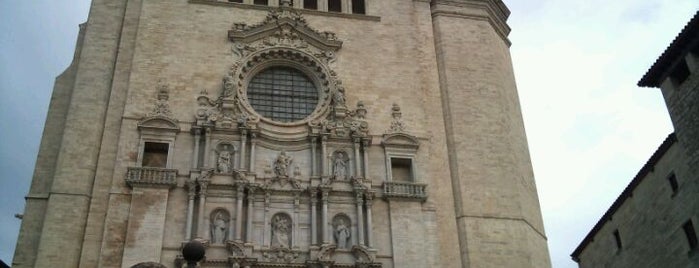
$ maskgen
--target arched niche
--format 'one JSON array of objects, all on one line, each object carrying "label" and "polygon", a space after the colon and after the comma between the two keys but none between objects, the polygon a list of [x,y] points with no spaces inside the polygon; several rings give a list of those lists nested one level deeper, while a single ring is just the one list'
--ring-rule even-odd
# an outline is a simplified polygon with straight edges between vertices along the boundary
[{"label": "arched niche", "polygon": [[230,225],[231,220],[230,213],[225,209],[221,208],[217,208],[210,213],[210,240],[212,244],[224,244],[227,240],[231,231],[231,223]]},{"label": "arched niche", "polygon": [[292,219],[289,214],[280,212],[273,215],[270,222],[271,226],[271,235],[270,248],[291,248],[292,242],[292,233],[293,223]]},{"label": "arched niche", "polygon": [[352,223],[350,217],[343,213],[338,213],[333,217],[332,221],[333,235],[334,241],[338,249],[350,249],[352,245]]}]

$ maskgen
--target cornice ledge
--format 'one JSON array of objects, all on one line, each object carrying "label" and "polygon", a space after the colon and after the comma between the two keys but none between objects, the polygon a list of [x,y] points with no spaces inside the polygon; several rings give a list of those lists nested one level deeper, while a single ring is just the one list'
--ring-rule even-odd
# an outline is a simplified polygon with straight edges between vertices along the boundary
[{"label": "cornice ledge", "polygon": [[498,34],[509,47],[511,43],[508,37],[511,29],[506,22],[510,12],[504,3],[500,0],[432,0],[432,17],[444,16],[480,20],[485,20],[489,22]]}]

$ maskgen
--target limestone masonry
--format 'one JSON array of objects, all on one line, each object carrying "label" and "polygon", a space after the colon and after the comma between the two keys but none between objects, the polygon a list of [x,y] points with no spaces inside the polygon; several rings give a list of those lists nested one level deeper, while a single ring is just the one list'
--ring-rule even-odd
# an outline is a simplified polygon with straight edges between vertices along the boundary
[{"label": "limestone masonry", "polygon": [[57,78],[12,267],[118,267],[149,266],[183,267],[181,248],[189,240],[200,240],[207,248],[202,267],[551,267],[510,57],[507,20],[509,9],[499,0],[124,0],[93,0],[88,21],[82,25],[73,63]]}]

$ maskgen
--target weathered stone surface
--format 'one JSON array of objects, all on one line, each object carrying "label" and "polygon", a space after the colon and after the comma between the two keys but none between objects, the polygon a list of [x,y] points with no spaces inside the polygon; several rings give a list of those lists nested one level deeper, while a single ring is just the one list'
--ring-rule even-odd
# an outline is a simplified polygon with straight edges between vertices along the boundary
[{"label": "weathered stone surface", "polygon": [[[343,12],[333,14],[323,0],[316,11],[303,10],[303,1],[292,1],[296,9],[280,8],[286,1],[270,0],[270,7],[223,1],[126,0],[117,2],[94,1],[91,14],[73,88],[57,85],[56,95],[82,94],[54,99],[51,113],[66,110],[67,120],[49,118],[47,133],[64,132],[62,141],[44,138],[37,173],[33,193],[51,197],[28,202],[20,240],[15,267],[42,267],[46,264],[69,267],[130,267],[141,262],[155,262],[171,267],[182,265],[180,250],[185,241],[198,238],[207,246],[207,257],[200,265],[238,267],[284,263],[288,267],[341,264],[365,267],[546,267],[550,265],[508,48],[507,8],[499,1],[383,1],[366,1],[366,14],[350,14],[352,1],[342,0]],[[247,101],[247,85],[257,72],[272,66],[292,67],[306,74],[319,90],[319,104],[308,118],[284,124],[260,117]],[[339,246],[336,235],[340,221],[347,225]],[[391,183],[393,168],[404,181]],[[145,159],[162,159],[162,166],[152,166]],[[76,247],[47,247],[64,243],[75,243]],[[56,175],[49,160],[57,158]],[[59,252],[71,253],[67,258],[56,258]],[[38,215],[50,210],[43,223]],[[384,185],[393,187],[384,196]]]}]

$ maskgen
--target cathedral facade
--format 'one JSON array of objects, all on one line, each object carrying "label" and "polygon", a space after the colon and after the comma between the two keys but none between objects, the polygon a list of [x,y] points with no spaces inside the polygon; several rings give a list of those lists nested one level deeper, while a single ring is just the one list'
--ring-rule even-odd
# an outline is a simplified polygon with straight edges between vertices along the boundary
[{"label": "cathedral facade", "polygon": [[508,8],[499,0],[148,0],[93,0],[88,21],[82,26],[73,63],[57,78],[12,267],[130,267],[151,261],[169,267],[183,267],[182,245],[195,239],[206,246],[206,257],[198,265],[208,267],[550,267],[548,251],[509,52]]}]

